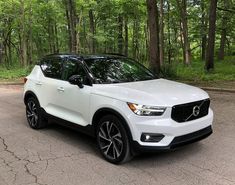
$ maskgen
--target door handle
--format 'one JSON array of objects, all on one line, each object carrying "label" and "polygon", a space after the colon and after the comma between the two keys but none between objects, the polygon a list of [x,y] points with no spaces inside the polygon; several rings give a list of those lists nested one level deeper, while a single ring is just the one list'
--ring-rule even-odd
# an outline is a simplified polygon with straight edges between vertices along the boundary
[{"label": "door handle", "polygon": [[42,85],[42,82],[38,81],[37,83],[36,81],[36,85]]},{"label": "door handle", "polygon": [[60,92],[64,92],[66,90],[62,87],[58,87],[57,90]]}]

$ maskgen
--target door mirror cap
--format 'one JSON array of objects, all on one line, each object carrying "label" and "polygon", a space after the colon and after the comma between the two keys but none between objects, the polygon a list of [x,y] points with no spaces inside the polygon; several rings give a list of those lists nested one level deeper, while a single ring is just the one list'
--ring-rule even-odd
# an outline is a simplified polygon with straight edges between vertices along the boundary
[{"label": "door mirror cap", "polygon": [[83,88],[84,86],[82,82],[82,77],[79,75],[73,75],[68,79],[70,80],[68,80],[70,84],[75,85],[76,85],[80,88]]}]

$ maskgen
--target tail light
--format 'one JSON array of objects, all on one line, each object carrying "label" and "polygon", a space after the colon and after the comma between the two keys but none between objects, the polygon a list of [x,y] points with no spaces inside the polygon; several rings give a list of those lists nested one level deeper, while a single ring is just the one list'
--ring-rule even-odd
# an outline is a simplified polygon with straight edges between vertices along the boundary
[{"label": "tail light", "polygon": [[28,79],[25,77],[24,80],[24,85],[26,83]]}]

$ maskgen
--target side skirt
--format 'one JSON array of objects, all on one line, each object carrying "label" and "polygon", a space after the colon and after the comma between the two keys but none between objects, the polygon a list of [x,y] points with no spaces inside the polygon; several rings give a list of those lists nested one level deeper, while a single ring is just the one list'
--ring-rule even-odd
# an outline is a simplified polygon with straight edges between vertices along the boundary
[{"label": "side skirt", "polygon": [[48,122],[55,123],[77,131],[93,137],[95,137],[95,130],[93,126],[92,125],[82,126],[79,125],[72,122],[70,122],[66,120],[59,118],[47,113],[43,108],[41,108],[41,112],[46,119],[48,119]]}]

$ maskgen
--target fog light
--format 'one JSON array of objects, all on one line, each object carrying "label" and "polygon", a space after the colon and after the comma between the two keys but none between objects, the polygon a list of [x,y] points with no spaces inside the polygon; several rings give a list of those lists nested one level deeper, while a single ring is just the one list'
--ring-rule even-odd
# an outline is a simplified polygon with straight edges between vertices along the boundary
[{"label": "fog light", "polygon": [[159,134],[147,133],[142,133],[141,137],[141,141],[144,142],[157,142],[161,141],[164,137],[164,135],[163,134]]}]

